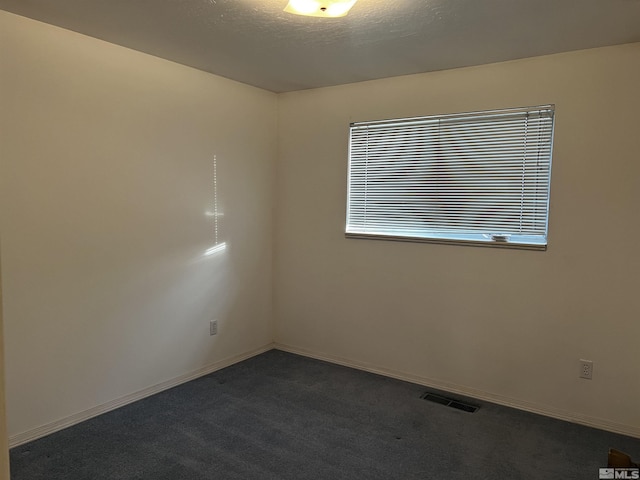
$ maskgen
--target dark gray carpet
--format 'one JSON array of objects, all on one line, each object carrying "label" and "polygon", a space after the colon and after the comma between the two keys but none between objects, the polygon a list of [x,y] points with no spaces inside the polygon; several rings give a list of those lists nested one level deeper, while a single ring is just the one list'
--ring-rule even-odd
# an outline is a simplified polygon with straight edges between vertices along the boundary
[{"label": "dark gray carpet", "polygon": [[269,479],[314,480],[469,479],[598,479],[598,469],[606,466],[608,447],[615,447],[639,458],[640,440],[592,429],[483,402],[478,412],[471,414],[420,399],[423,387],[274,350],[246,361],[17,448],[11,451],[12,480],[113,480],[146,479],[154,480]]}]

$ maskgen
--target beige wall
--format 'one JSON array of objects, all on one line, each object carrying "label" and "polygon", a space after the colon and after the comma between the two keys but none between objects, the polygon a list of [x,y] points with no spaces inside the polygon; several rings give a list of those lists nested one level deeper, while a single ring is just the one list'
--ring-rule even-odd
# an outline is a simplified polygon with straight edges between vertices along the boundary
[{"label": "beige wall", "polygon": [[[260,349],[271,344],[272,190],[276,134],[276,95],[258,89],[31,20],[0,12],[1,74],[2,107],[0,111],[2,247],[5,311],[7,410],[11,438],[222,361]],[[221,239],[227,243],[225,252],[203,257],[214,241],[212,217],[205,214],[213,208],[213,159],[216,155]],[[209,337],[209,320],[219,319],[219,335]]]},{"label": "beige wall", "polygon": [[[640,134],[638,82],[640,75],[640,43],[280,95],[279,102],[279,143],[276,239],[276,341],[287,348],[542,412],[640,436],[640,384],[637,367],[640,308],[638,277],[640,269],[638,206],[640,202]],[[548,252],[540,252],[348,239],[344,238],[348,134],[349,122],[379,119],[547,104],[557,104]],[[594,380],[578,379],[578,359],[594,360]]]}]

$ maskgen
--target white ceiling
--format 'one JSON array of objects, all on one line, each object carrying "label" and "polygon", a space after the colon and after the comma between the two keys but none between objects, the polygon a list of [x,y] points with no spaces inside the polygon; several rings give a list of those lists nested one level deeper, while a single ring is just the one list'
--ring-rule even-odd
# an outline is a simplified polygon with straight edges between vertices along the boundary
[{"label": "white ceiling", "polygon": [[334,19],[302,17],[282,12],[288,0],[0,0],[0,9],[52,24],[272,91],[282,92],[515,59],[587,48],[640,41],[640,0],[359,0],[347,17]]}]

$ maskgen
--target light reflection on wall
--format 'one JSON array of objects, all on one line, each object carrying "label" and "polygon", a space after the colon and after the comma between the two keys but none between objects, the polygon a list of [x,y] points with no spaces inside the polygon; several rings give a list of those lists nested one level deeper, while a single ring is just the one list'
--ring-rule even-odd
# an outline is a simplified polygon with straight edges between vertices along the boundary
[{"label": "light reflection on wall", "polygon": [[214,154],[213,163],[213,201],[212,210],[208,210],[205,212],[205,216],[213,218],[213,229],[214,245],[206,250],[203,255],[206,256],[210,256],[223,251],[226,249],[226,242],[219,242],[219,218],[224,215],[219,211],[218,206],[217,175],[217,158]]},{"label": "light reflection on wall", "polygon": [[212,247],[208,249],[204,252],[204,256],[208,256],[222,251],[226,249],[226,244],[227,243],[223,242],[219,244]]}]

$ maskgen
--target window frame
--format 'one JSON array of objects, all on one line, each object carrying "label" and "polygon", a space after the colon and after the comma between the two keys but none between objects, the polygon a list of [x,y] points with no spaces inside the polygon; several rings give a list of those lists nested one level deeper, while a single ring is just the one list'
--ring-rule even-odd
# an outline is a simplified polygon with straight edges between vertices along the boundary
[{"label": "window frame", "polygon": [[[539,250],[543,251],[547,249],[549,232],[549,217],[551,189],[551,177],[555,123],[555,104],[536,106],[439,115],[358,122],[351,122],[349,128],[348,164],[347,173],[347,201],[345,231],[345,238],[367,239],[458,245],[465,245],[532,250]],[[523,115],[526,116],[534,112],[540,115],[548,113],[550,121],[548,142],[544,144],[548,149],[548,160],[546,160],[546,197],[544,205],[544,235],[515,235],[511,232],[495,232],[491,234],[472,232],[449,232],[445,233],[418,227],[415,235],[357,231],[357,229],[350,229],[350,222],[352,205],[353,161],[353,135],[354,129],[370,126],[411,124],[436,120],[469,119],[505,115]]]}]

